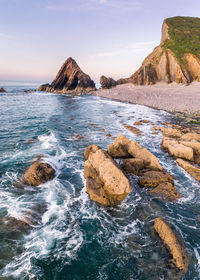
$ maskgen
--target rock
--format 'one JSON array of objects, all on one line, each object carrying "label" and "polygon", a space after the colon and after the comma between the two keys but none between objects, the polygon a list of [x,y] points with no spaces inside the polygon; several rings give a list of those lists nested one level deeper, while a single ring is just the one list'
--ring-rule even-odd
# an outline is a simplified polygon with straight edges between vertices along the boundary
[{"label": "rock", "polygon": [[100,78],[100,82],[102,89],[108,89],[112,87],[115,87],[117,84],[117,82],[113,79],[109,77],[110,78],[104,77],[106,76],[101,76]]},{"label": "rock", "polygon": [[180,158],[185,159],[190,161],[194,161],[194,153],[192,148],[190,147],[185,146],[182,144],[178,144],[178,143],[176,144],[172,144],[168,146],[168,150],[170,155],[176,158]]},{"label": "rock", "polygon": [[157,233],[163,242],[170,252],[172,256],[172,261],[175,266],[180,270],[182,270],[186,272],[188,267],[188,258],[187,254],[185,250],[181,244],[178,238],[172,230],[170,226],[162,219],[160,218],[156,218],[154,224],[154,228]]},{"label": "rock", "polygon": [[137,136],[141,136],[142,134],[142,132],[137,128],[130,125],[123,124],[125,128],[132,132],[133,133]]},{"label": "rock", "polygon": [[179,166],[181,167],[188,173],[198,181],[200,182],[200,168],[197,167],[193,164],[192,164],[185,160],[179,159],[176,160],[176,161]]},{"label": "rock", "polygon": [[23,182],[25,184],[27,184],[33,186],[37,186],[41,184],[45,183],[50,180],[52,180],[55,176],[55,171],[50,165],[50,164],[38,161],[36,161],[27,169],[24,175]]},{"label": "rock", "polygon": [[115,158],[119,158],[130,157],[130,154],[128,152],[130,141],[130,140],[125,137],[125,136],[121,134],[121,135],[116,138],[113,144],[108,145],[107,150],[108,148],[108,153],[111,157]]},{"label": "rock", "polygon": [[4,88],[0,88],[0,92],[3,93],[7,92],[6,91]]},{"label": "rock", "polygon": [[146,123],[146,124],[150,122],[149,120],[142,120],[139,122],[145,123]]},{"label": "rock", "polygon": [[38,91],[47,91],[47,90],[50,86],[50,84],[46,83],[48,84],[45,84],[41,85],[38,89]]},{"label": "rock", "polygon": [[160,164],[158,159],[150,152],[146,149],[144,148],[135,141],[133,140],[131,141],[123,135],[121,135],[115,139],[114,143],[109,145],[108,147],[108,151],[109,155],[115,158],[127,157],[130,158],[130,154],[133,158],[135,158],[143,160],[146,169],[147,168],[153,170],[158,170],[163,171],[163,167]]},{"label": "rock", "polygon": [[181,140],[186,141],[195,141],[200,142],[200,134],[194,133],[188,133],[184,134],[181,138]]},{"label": "rock", "polygon": [[143,149],[138,150],[138,152],[137,152],[135,157],[139,159],[142,159],[144,162],[145,168],[153,170],[158,170],[163,171],[163,167],[160,164],[158,159],[150,152],[145,148],[141,148]]},{"label": "rock", "polygon": [[[82,71],[75,61],[75,60],[70,57],[71,58],[68,58],[59,71],[56,77],[53,81],[50,86],[47,86],[46,91],[62,93],[78,93],[83,92],[85,93],[96,90],[94,81],[90,80],[92,79]],[[45,88],[44,85],[43,88]]]},{"label": "rock", "polygon": [[143,169],[144,167],[144,163],[142,159],[132,158],[128,158],[130,159],[125,159],[124,158],[122,167],[127,173],[131,173],[137,176],[138,176],[139,171]]},{"label": "rock", "polygon": [[143,124],[142,121],[137,121],[132,124],[138,126],[139,126]]},{"label": "rock", "polygon": [[165,199],[172,201],[176,200],[182,197],[181,195],[172,183],[168,182],[163,182],[156,187],[152,189],[152,190],[148,192],[152,194],[157,194],[161,196]]},{"label": "rock", "polygon": [[111,137],[113,136],[109,133],[107,133],[106,135],[107,137]]},{"label": "rock", "polygon": [[74,135],[73,139],[74,137],[74,140],[78,141],[84,139],[84,136],[77,134],[75,135]]},{"label": "rock", "polygon": [[154,188],[158,186],[162,183],[164,183],[169,182],[173,184],[173,177],[168,173],[166,173],[158,171],[146,171],[139,179],[139,181],[138,181],[141,186],[146,187]]},{"label": "rock", "polygon": [[162,131],[163,135],[164,136],[170,138],[170,137],[173,138],[180,138],[182,135],[181,131],[177,129],[172,128],[160,127],[155,126],[151,128],[153,129],[151,130],[158,130]]},{"label": "rock", "polygon": [[30,230],[32,227],[28,222],[23,220],[17,219],[13,217],[9,216],[8,216],[4,218],[3,217],[4,227],[5,229],[13,231],[23,231]]},{"label": "rock", "polygon": [[86,189],[91,199],[96,202],[105,206],[110,206],[120,202],[131,192],[131,187],[129,181],[121,170],[117,164],[106,152],[99,148],[96,152],[90,152],[88,158],[85,163],[84,170],[84,175],[86,179]]},{"label": "rock", "polygon": [[200,142],[192,141],[191,142],[187,141],[181,141],[180,143],[185,146],[190,147],[191,147],[196,155],[200,155]]},{"label": "rock", "polygon": [[85,148],[84,153],[84,158],[87,160],[90,154],[91,153],[95,153],[98,149],[99,151],[100,147],[94,144],[92,145],[91,145]]},{"label": "rock", "polygon": [[161,144],[161,146],[164,150],[168,150],[170,145],[174,145],[178,144],[178,141],[174,139],[166,138],[168,137],[163,137]]}]

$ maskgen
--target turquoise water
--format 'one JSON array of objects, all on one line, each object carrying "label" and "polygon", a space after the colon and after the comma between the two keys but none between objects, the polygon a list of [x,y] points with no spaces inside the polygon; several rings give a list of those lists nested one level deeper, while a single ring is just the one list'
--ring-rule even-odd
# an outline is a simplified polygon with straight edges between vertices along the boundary
[{"label": "turquoise water", "polygon": [[[200,279],[200,223],[197,218],[200,213],[200,191],[199,184],[174,163],[172,159],[160,149],[161,134],[155,135],[151,133],[151,123],[139,127],[143,132],[144,136],[136,137],[122,126],[122,122],[130,124],[140,119],[147,119],[157,125],[164,121],[175,121],[168,113],[141,106],[112,101],[93,96],[73,97],[61,95],[35,92],[31,93],[23,93],[23,89],[36,87],[35,83],[24,85],[8,84],[4,87],[10,92],[0,95],[0,199],[0,279],[85,280],[128,280],[139,279],[143,280],[162,279]],[[110,208],[102,207],[90,201],[84,186],[83,168],[84,164],[83,151],[86,146],[95,143],[106,149],[107,145],[113,142],[112,138],[106,137],[107,132],[116,138],[121,132],[131,139],[135,139],[159,157],[161,163],[175,178],[175,183],[183,198],[174,203],[166,202],[148,194],[146,190],[138,187],[135,177],[130,177],[133,188],[132,192],[120,205]],[[189,269],[186,275],[182,275],[169,267],[169,255],[154,232],[153,227],[154,218],[161,216],[170,222],[183,239],[190,259]],[[26,169],[38,155],[43,155],[45,160],[51,164],[56,170],[56,178],[49,182],[36,188],[30,187],[21,188],[19,181]],[[14,217],[18,219],[33,222],[33,229],[27,231],[4,227],[3,220],[6,216]],[[76,142],[74,136],[79,134],[85,137]]]}]

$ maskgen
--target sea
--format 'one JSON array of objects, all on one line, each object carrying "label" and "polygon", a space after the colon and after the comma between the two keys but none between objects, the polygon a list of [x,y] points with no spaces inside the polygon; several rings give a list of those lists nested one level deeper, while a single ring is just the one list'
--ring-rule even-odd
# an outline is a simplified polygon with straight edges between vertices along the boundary
[{"label": "sea", "polygon": [[[177,123],[177,119],[168,113],[143,106],[114,101],[95,96],[72,96],[34,91],[39,85],[35,83],[3,82],[0,85],[6,89],[8,93],[0,93],[0,280],[10,279],[29,280],[141,280],[172,280],[177,279],[200,280],[200,184],[192,178],[182,169],[176,165],[175,160],[162,150],[160,146],[162,138],[162,133],[154,134],[151,129],[153,125],[159,126],[164,122]],[[137,177],[130,176],[132,191],[123,202],[114,207],[103,207],[90,200],[85,188],[83,151],[88,145],[96,144],[105,150],[119,134],[123,134],[130,139],[134,139],[157,156],[165,170],[174,176],[177,189],[182,194],[182,198],[174,202],[169,202],[155,196],[151,196],[145,188],[140,188],[137,183]],[[169,253],[153,229],[155,217],[161,217],[167,221],[182,240],[189,256],[189,269],[184,275],[171,266]],[[25,171],[38,157],[52,165],[56,171],[56,177],[51,181],[37,187],[25,186],[20,183]],[[145,119],[149,121],[138,128],[144,133],[139,137],[124,128],[123,123],[131,125],[136,121]],[[11,218],[32,223],[32,228],[24,229],[14,225],[6,226],[5,221]],[[30,92],[23,91],[30,88]],[[105,136],[110,133],[112,137]]]}]

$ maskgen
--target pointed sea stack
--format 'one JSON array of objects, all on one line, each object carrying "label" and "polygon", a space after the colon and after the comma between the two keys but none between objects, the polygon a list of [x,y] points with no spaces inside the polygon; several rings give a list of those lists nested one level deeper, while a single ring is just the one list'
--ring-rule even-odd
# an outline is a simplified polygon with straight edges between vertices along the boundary
[{"label": "pointed sea stack", "polygon": [[86,74],[82,71],[78,65],[75,60],[70,57],[71,58],[68,58],[59,71],[56,77],[51,84],[51,85],[46,84],[41,86],[38,90],[44,90],[49,92],[64,93],[85,93],[96,90],[95,89],[95,84],[93,80]]},{"label": "pointed sea stack", "polygon": [[184,84],[189,84],[193,81],[197,81],[200,82],[200,49],[199,51],[200,39],[199,33],[200,27],[200,18],[186,17],[182,17],[178,16],[178,17],[169,18],[165,19],[162,28],[162,36],[160,45],[154,49],[152,53],[143,61],[142,65],[130,78],[117,80],[117,84],[130,83],[130,82],[136,85],[151,85],[160,82],[172,83],[173,82]]}]

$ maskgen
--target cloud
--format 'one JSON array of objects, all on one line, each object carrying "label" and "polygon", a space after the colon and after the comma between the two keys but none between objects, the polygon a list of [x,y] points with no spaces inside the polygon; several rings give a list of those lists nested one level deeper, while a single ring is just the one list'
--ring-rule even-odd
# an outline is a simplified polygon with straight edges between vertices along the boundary
[{"label": "cloud", "polygon": [[95,57],[114,57],[123,55],[127,55],[136,53],[139,51],[149,50],[150,48],[154,48],[156,44],[156,42],[138,42],[134,43],[124,47],[123,46],[115,50],[110,51],[106,52],[100,52],[93,55],[92,54],[93,59]]}]

